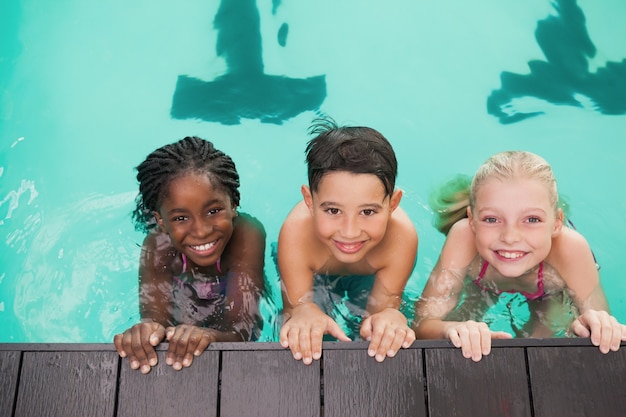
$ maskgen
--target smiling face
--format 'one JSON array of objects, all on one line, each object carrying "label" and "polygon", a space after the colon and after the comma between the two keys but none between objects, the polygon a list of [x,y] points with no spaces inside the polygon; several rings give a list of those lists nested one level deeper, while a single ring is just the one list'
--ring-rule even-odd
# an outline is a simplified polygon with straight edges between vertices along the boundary
[{"label": "smiling face", "polygon": [[162,230],[168,233],[175,248],[182,253],[196,265],[205,267],[215,264],[220,257],[233,233],[233,220],[237,216],[236,207],[232,205],[229,195],[225,190],[214,186],[206,175],[193,173],[181,176],[172,181],[158,211],[154,213]]},{"label": "smiling face", "polygon": [[391,214],[399,204],[401,193],[397,190],[391,198],[385,193],[385,189],[379,178],[372,174],[357,174],[341,171],[326,173],[319,184],[318,190],[312,194],[307,186],[302,188],[304,199],[312,215],[317,238],[326,245],[332,255],[339,261],[345,263],[356,263],[363,259],[366,254],[383,240]]},{"label": "smiling face", "polygon": [[476,192],[473,210],[468,210],[470,224],[475,233],[476,248],[481,256],[504,277],[518,277],[537,265],[547,257],[551,249],[552,240],[561,230],[563,219],[562,210],[555,213],[547,186],[540,181],[521,177],[507,179],[490,179],[484,182]]}]

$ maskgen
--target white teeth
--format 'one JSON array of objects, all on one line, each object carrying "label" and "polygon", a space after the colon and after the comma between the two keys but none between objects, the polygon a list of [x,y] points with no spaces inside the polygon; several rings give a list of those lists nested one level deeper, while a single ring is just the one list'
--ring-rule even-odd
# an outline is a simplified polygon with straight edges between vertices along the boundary
[{"label": "white teeth", "polygon": [[189,246],[193,249],[197,251],[204,251],[208,250],[214,246],[215,244],[215,242],[211,242],[206,244],[195,246]]},{"label": "white teeth", "polygon": [[524,254],[520,252],[516,252],[512,253],[513,252],[498,252],[498,255],[505,258],[510,259],[514,259],[521,258]]}]

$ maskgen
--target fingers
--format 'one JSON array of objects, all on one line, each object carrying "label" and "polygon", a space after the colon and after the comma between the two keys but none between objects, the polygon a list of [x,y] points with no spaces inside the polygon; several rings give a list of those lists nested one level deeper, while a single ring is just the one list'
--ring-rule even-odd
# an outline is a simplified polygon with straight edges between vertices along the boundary
[{"label": "fingers", "polygon": [[497,338],[508,338],[513,337],[503,332],[491,332],[486,324],[481,322],[467,321],[451,327],[448,331],[448,336],[456,348],[461,348],[462,353],[465,358],[470,358],[476,362],[480,361],[482,357],[489,354],[491,350],[491,341],[492,337]]},{"label": "fingers", "polygon": [[[308,365],[312,363],[313,359],[317,360],[321,358],[323,336],[325,331],[325,327],[315,323],[309,327],[296,327],[290,326],[284,329],[286,335],[284,339],[291,351],[295,360],[302,360],[304,364]],[[280,343],[284,346],[286,344]]]},{"label": "fingers", "polygon": [[311,303],[306,303],[300,305],[293,309],[289,318],[283,325],[280,331],[280,342],[283,347],[289,347],[295,360],[302,360],[306,365],[311,364],[313,360],[321,359],[323,335],[327,333],[332,335],[340,340],[350,340],[336,323],[329,316],[325,314],[315,305]]},{"label": "fingers", "polygon": [[618,322],[615,318],[605,311],[587,310],[572,323],[572,331],[577,335],[581,337],[590,337],[592,344],[598,347],[602,353],[607,353],[610,351],[617,351],[620,347],[621,341],[626,340],[626,336],[624,333],[626,327]]},{"label": "fingers", "polygon": [[190,367],[195,356],[199,356],[213,340],[212,334],[209,329],[202,328],[190,325],[179,325],[179,326],[168,328],[166,333],[169,344],[168,351],[166,355],[166,363],[171,366],[176,370],[180,370],[184,367]]},{"label": "fingers", "polygon": [[398,310],[389,309],[371,316],[362,322],[361,335],[364,339],[371,341],[368,350],[368,355],[375,358],[377,362],[381,362],[387,357],[394,357],[400,348],[408,348],[415,340],[415,332],[409,328],[405,317]]},{"label": "fingers", "polygon": [[156,365],[158,361],[157,355],[153,347],[158,345],[162,339],[163,331],[163,326],[158,323],[152,322],[146,322],[144,323],[139,323],[135,325],[121,334],[115,335],[114,339],[114,343],[119,354],[124,358],[128,357],[131,369],[138,369],[145,374],[150,372],[152,366]]}]

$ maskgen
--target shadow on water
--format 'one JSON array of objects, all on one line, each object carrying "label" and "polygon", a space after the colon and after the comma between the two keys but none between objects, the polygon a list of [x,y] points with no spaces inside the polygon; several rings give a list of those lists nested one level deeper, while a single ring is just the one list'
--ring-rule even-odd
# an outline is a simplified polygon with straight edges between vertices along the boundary
[{"label": "shadow on water", "polygon": [[[230,125],[240,123],[241,118],[258,119],[262,122],[278,124],[303,112],[317,110],[326,96],[325,76],[321,75],[302,79],[290,78],[283,76],[264,74],[259,13],[254,0],[222,0],[214,21],[214,25],[218,32],[216,48],[217,54],[225,59],[227,66],[227,72],[211,81],[205,81],[184,75],[178,77],[171,110],[171,118],[182,119],[193,118]],[[278,41],[281,46],[285,45],[289,26],[283,24],[279,30]],[[274,11],[281,2],[273,1]]]},{"label": "shadow on water", "polygon": [[519,109],[514,102],[520,99],[534,98],[558,105],[566,105],[591,109],[606,115],[626,115],[626,58],[620,62],[608,62],[594,73],[589,72],[589,59],[595,56],[596,48],[587,31],[584,13],[574,0],[558,0],[553,3],[558,15],[539,20],[535,32],[535,37],[545,56],[547,61],[533,60],[528,63],[531,73],[524,75],[507,72],[501,72],[501,89],[493,91],[487,101],[487,110],[504,124],[512,123],[545,113],[540,109]]}]

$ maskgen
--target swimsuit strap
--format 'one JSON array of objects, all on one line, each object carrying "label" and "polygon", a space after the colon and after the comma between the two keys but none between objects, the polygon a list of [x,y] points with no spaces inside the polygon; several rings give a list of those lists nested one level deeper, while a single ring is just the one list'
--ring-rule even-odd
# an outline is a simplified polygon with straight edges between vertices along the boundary
[{"label": "swimsuit strap", "polygon": [[539,265],[537,287],[537,291],[533,293],[529,293],[525,291],[519,290],[521,291],[511,290],[503,291],[496,289],[488,289],[482,285],[481,281],[484,276],[486,271],[489,264],[487,261],[484,261],[481,270],[478,275],[478,276],[473,282],[480,288],[484,291],[491,291],[498,295],[502,294],[503,292],[510,293],[514,293],[518,292],[522,294],[530,301],[538,299],[545,295],[544,289],[543,276],[543,260]]},{"label": "swimsuit strap", "polygon": [[187,268],[187,259],[185,254],[181,252],[181,259],[182,257],[183,266],[182,273],[185,273]]}]

